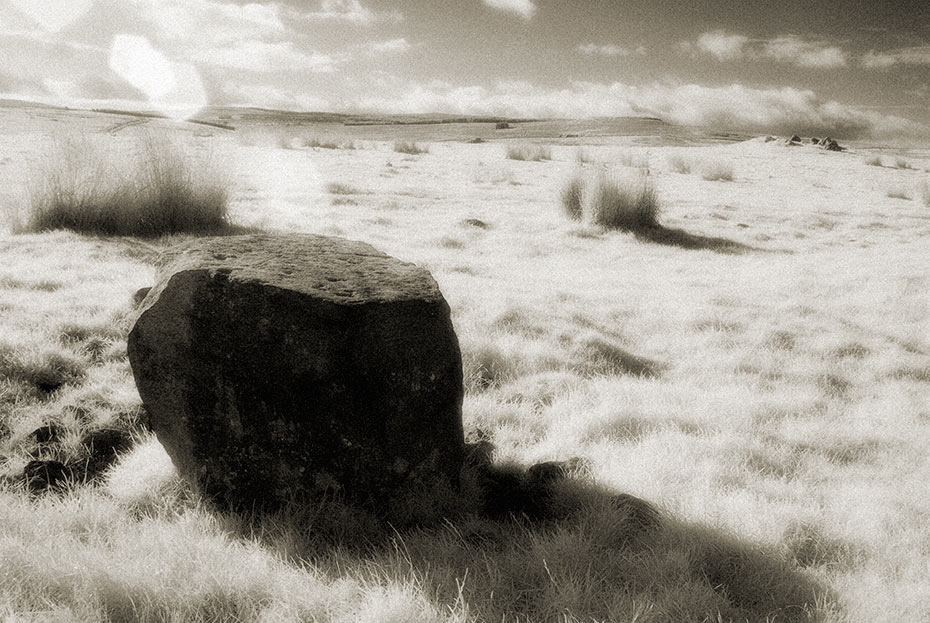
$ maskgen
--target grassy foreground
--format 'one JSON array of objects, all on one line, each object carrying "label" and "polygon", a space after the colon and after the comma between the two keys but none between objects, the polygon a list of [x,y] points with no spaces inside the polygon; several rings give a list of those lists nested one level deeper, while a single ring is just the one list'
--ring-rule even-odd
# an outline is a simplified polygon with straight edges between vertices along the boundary
[{"label": "grassy foreground", "polygon": [[[887,188],[924,184],[926,161],[909,170],[867,166],[860,156],[751,144],[681,150],[690,160],[731,162],[735,181],[725,184],[674,171],[664,150],[643,153],[662,206],[664,238],[646,238],[571,221],[562,214],[560,192],[579,165],[573,150],[553,148],[551,162],[511,161],[499,145],[434,144],[427,155],[400,154],[389,143],[356,150],[283,149],[229,144],[221,147],[239,170],[230,198],[230,220],[242,226],[346,235],[430,268],[451,305],[466,371],[465,426],[489,433],[499,460],[523,464],[581,456],[588,465],[563,484],[556,498],[573,511],[549,522],[494,522],[469,515],[441,525],[369,539],[366,527],[345,522],[341,540],[311,509],[290,516],[244,517],[213,514],[178,481],[161,448],[144,431],[124,349],[133,291],[152,282],[154,253],[171,239],[101,238],[61,232],[0,237],[0,458],[0,619],[31,621],[828,621],[922,620],[930,611],[930,532],[923,521],[930,510],[930,463],[924,442],[930,435],[930,308],[927,303],[930,214],[924,201],[888,198]],[[29,494],[17,477],[35,456],[89,465],[88,434],[116,429],[131,435],[133,449],[108,468],[60,493]],[[633,507],[616,504],[618,493],[633,494],[660,507],[662,528],[646,531]],[[615,167],[623,152],[605,144],[587,148],[586,167]],[[51,423],[59,430],[48,442],[35,432]]]}]

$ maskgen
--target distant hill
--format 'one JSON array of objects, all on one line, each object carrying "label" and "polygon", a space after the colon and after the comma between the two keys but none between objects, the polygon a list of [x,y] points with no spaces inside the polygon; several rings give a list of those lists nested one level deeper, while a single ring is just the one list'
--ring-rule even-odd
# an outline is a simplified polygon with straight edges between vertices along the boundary
[{"label": "distant hill", "polygon": [[68,108],[64,107],[17,99],[5,98],[0,98],[0,108],[36,108],[62,110],[68,110]]},{"label": "distant hill", "polygon": [[341,123],[345,125],[417,125],[463,123],[495,123],[500,122],[523,123],[537,120],[532,119],[497,116],[482,116],[439,113],[415,114],[359,114],[291,111],[254,107],[207,106],[193,118],[199,120],[242,121],[301,124],[322,123]]},{"label": "distant hill", "polygon": [[[229,128],[237,121],[294,124],[337,123],[353,126],[455,124],[472,123],[507,123],[516,124],[545,121],[569,121],[562,119],[519,118],[489,115],[466,115],[447,113],[401,114],[371,114],[292,111],[260,107],[238,106],[207,106],[188,121]],[[71,108],[12,98],[0,98],[0,108],[35,108],[65,110],[83,110],[78,108]],[[93,108],[92,112],[150,118],[167,118],[167,116],[154,111],[108,108]],[[649,121],[665,124],[663,120],[652,117],[604,117],[602,121]]]}]

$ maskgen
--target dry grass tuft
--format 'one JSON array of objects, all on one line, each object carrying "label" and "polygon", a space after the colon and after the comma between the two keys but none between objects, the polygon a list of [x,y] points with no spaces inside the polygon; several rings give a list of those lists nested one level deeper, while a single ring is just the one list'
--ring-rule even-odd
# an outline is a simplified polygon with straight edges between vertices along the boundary
[{"label": "dry grass tuft", "polygon": [[423,146],[415,142],[399,141],[395,141],[393,147],[393,151],[410,155],[417,155],[429,153],[429,146]]},{"label": "dry grass tuft", "polygon": [[325,149],[334,150],[338,149],[349,150],[355,150],[357,145],[352,141],[336,142],[335,140],[329,139],[322,139],[315,137],[308,137],[303,139],[302,143],[304,147],[316,149]]},{"label": "dry grass tuft", "polygon": [[676,154],[669,156],[668,161],[671,170],[678,173],[685,174],[689,174],[692,172],[693,164],[691,160],[680,154]]},{"label": "dry grass tuft", "polygon": [[67,141],[61,144],[32,184],[30,209],[26,217],[13,228],[18,233],[65,229],[91,234],[153,236],[180,233],[211,233],[228,229],[227,210],[228,195],[224,178],[206,162],[193,160],[185,156],[180,147],[167,141],[146,137],[122,150],[113,145],[87,139]]},{"label": "dry grass tuft", "polygon": [[578,148],[575,153],[575,160],[580,164],[588,164],[597,162],[597,160],[593,157],[589,151],[583,148]]},{"label": "dry grass tuft", "polygon": [[326,185],[326,191],[331,194],[340,195],[351,195],[366,194],[360,189],[347,183],[337,182],[333,182]]},{"label": "dry grass tuft", "polygon": [[618,155],[618,163],[625,167],[644,169],[648,169],[649,165],[648,156],[625,152]]},{"label": "dry grass tuft", "polygon": [[926,206],[930,207],[930,183],[926,180],[921,180],[917,185],[915,196],[915,198]]},{"label": "dry grass tuft", "polygon": [[734,177],[734,172],[731,164],[718,161],[714,161],[704,164],[701,168],[701,178],[707,181],[733,181]]},{"label": "dry grass tuft", "polygon": [[579,174],[569,180],[562,192],[562,206],[567,215],[574,220],[585,218],[592,223],[610,229],[629,231],[640,231],[660,227],[657,220],[660,207],[657,194],[647,170],[639,175],[618,177],[602,173],[594,177],[585,177]]},{"label": "dry grass tuft", "polygon": [[864,161],[866,165],[871,166],[883,167],[884,165],[880,156],[875,156],[868,158]]},{"label": "dry grass tuft", "polygon": [[525,161],[533,161],[535,162],[551,160],[552,156],[550,147],[546,145],[527,144],[509,145],[507,149],[507,158],[512,160]]},{"label": "dry grass tuft", "polygon": [[572,220],[579,221],[583,219],[583,202],[585,186],[584,179],[579,175],[571,178],[561,192],[561,204],[566,215]]}]

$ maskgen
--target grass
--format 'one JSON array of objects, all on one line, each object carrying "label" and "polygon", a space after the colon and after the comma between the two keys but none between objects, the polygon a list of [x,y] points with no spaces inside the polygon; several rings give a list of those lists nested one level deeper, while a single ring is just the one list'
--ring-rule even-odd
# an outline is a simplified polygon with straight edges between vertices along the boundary
[{"label": "grass", "polygon": [[419,155],[429,153],[429,146],[424,146],[414,142],[402,141],[395,141],[392,149],[396,152],[411,155]]},{"label": "grass", "polygon": [[339,182],[331,182],[326,185],[326,191],[331,194],[340,195],[353,195],[364,194],[366,192],[350,184]]},{"label": "grass", "polygon": [[677,153],[669,156],[667,160],[671,171],[682,174],[688,174],[697,171],[705,181],[733,181],[734,177],[734,172],[732,164],[718,160],[714,160],[697,162],[693,159],[682,154]]},{"label": "grass", "polygon": [[344,141],[340,142],[330,139],[321,139],[318,137],[314,136],[305,138],[302,141],[303,146],[308,148],[334,150],[338,149],[349,150],[355,150],[356,148],[354,141]]},{"label": "grass", "polygon": [[149,136],[140,139],[127,146],[117,146],[102,140],[72,140],[59,144],[54,152],[45,158],[46,164],[32,176],[29,211],[14,228],[19,232],[35,232],[59,229],[68,229],[84,233],[111,235],[158,236],[185,232],[200,233],[221,232],[228,228],[227,213],[228,194],[223,176],[206,161],[189,159],[178,145]]},{"label": "grass", "polygon": [[597,159],[591,154],[589,150],[580,147],[575,150],[575,159],[577,163],[582,164],[587,164],[596,163]]},{"label": "grass", "polygon": [[548,145],[530,144],[512,144],[507,147],[506,157],[511,160],[540,162],[541,161],[547,161],[552,159],[551,149]]},{"label": "grass", "polygon": [[648,155],[635,154],[627,152],[622,152],[617,158],[617,163],[625,167],[644,169],[649,169],[649,162]]},{"label": "grass", "polygon": [[593,187],[589,190],[590,194],[586,208],[593,223],[611,229],[634,231],[657,227],[660,207],[657,193],[647,172],[636,179],[620,180],[603,175],[598,177]]},{"label": "grass", "polygon": [[[237,222],[254,215],[279,231],[337,232],[429,269],[449,304],[465,367],[464,427],[469,437],[493,442],[495,464],[522,468],[548,460],[584,459],[550,495],[557,514],[544,520],[494,519],[469,511],[438,524],[379,534],[361,517],[329,505],[262,516],[215,513],[179,480],[165,454],[146,432],[124,348],[136,289],[154,283],[153,253],[168,241],[92,237],[61,231],[0,237],[0,313],[3,319],[0,405],[0,620],[156,620],[501,621],[765,621],[843,623],[890,620],[921,621],[930,609],[927,481],[930,310],[926,307],[927,238],[921,208],[883,197],[887,188],[920,180],[911,172],[876,169],[807,149],[764,152],[750,145],[650,147],[657,160],[678,152],[698,163],[717,158],[735,163],[743,184],[715,184],[657,169],[648,179],[661,191],[661,223],[709,236],[728,236],[752,247],[742,255],[651,242],[652,236],[611,235],[596,227],[565,227],[565,215],[553,205],[577,165],[564,159],[543,167],[519,165],[520,185],[467,182],[481,155],[465,144],[380,179],[385,152],[318,153],[310,170],[305,152],[280,150],[232,145],[229,158],[243,158],[231,204]],[[59,491],[28,493],[19,476],[39,456],[72,467],[72,482]],[[114,428],[132,435],[133,449],[116,451],[90,482],[82,482],[92,434]],[[351,211],[316,204],[322,179],[366,190],[365,201]],[[0,167],[0,193],[16,187],[13,163]],[[621,494],[646,500],[660,510],[661,524],[650,528],[649,506]],[[0,140],[0,160],[27,142]],[[493,225],[487,230],[460,225],[471,217]],[[240,201],[236,189],[251,189],[252,202]],[[47,440],[47,424],[61,432]]]},{"label": "grass", "polygon": [[915,199],[921,202],[925,206],[930,207],[930,184],[925,178],[917,184],[915,195]]},{"label": "grass", "polygon": [[896,199],[911,200],[912,197],[906,191],[898,189],[892,189],[894,190],[889,190],[886,194],[887,197]]},{"label": "grass", "polygon": [[898,169],[909,170],[913,170],[914,168],[906,159],[902,158],[896,158],[894,168]]},{"label": "grass", "polygon": [[580,175],[575,175],[566,183],[561,192],[561,204],[566,215],[571,219],[577,221],[582,220],[584,212],[583,207],[585,184],[584,178]]},{"label": "grass", "polygon": [[668,157],[669,166],[672,171],[683,174],[690,174],[693,167],[692,161],[688,158],[680,154],[674,154]]},{"label": "grass", "polygon": [[874,156],[868,158],[864,161],[867,166],[871,166],[882,167],[884,166],[883,162],[880,156]]},{"label": "grass", "polygon": [[700,170],[701,178],[707,181],[733,181],[734,177],[734,173],[732,165],[728,163],[719,161],[711,161],[702,165]]},{"label": "grass", "polygon": [[611,176],[603,172],[593,176],[577,174],[571,178],[562,189],[561,202],[564,211],[569,218],[576,220],[586,219],[593,224],[609,229],[627,231],[642,231],[659,227],[658,218],[660,207],[658,195],[647,171],[635,176]]}]

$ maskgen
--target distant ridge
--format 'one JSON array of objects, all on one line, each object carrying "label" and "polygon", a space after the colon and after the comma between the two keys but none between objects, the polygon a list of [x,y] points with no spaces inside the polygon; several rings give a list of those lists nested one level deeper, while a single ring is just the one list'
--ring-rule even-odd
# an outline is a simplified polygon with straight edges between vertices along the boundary
[{"label": "distant ridge", "polygon": [[47,104],[25,100],[10,98],[0,98],[0,108],[37,108],[63,110],[71,110],[66,107]]},{"label": "distant ridge", "polygon": [[[348,126],[404,126],[458,124],[511,124],[515,126],[530,123],[583,121],[578,119],[556,118],[530,118],[495,115],[465,115],[453,113],[388,114],[366,113],[344,113],[301,111],[294,111],[254,106],[233,106],[218,105],[203,107],[189,122],[234,131],[236,121],[281,123],[292,125],[327,123],[336,123]],[[59,106],[12,98],[0,98],[0,108],[37,108],[55,110],[85,110],[96,113],[128,116],[151,119],[171,119],[166,115],[156,111],[115,108],[78,108]],[[627,121],[674,126],[660,118],[645,116],[606,116],[583,120],[590,122],[608,122]]]}]

